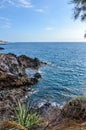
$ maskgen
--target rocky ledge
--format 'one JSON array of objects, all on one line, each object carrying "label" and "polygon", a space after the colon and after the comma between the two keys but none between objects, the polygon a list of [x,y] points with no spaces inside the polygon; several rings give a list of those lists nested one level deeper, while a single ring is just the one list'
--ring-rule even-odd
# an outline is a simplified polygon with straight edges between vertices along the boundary
[{"label": "rocky ledge", "polygon": [[[13,54],[9,53],[10,54],[0,54],[0,120],[10,119],[14,110],[17,100],[24,101],[26,95],[28,91],[27,87],[24,86],[30,86],[38,82],[41,77],[37,70],[45,63],[41,62],[38,58],[31,59],[33,58],[28,57],[25,55],[17,56]],[[29,68],[35,71],[37,73],[34,73],[33,77],[29,77],[29,74],[27,74],[26,71],[27,68]],[[29,71],[27,72],[29,73]]]},{"label": "rocky ledge", "polygon": [[38,71],[33,77],[28,77],[25,70],[27,69],[25,68],[30,68],[34,70],[38,70],[43,64],[46,64],[42,62],[37,58],[35,58],[33,59],[28,57],[24,55],[18,56],[8,53],[10,54],[0,54],[0,89],[3,89],[9,87],[16,87],[28,85],[32,85],[38,81],[38,77],[41,77],[36,75],[38,75]]},{"label": "rocky ledge", "polygon": [[34,129],[37,130],[86,130],[86,97],[78,97],[76,98],[71,100],[62,107],[61,108],[59,107],[52,107],[50,103],[46,103],[40,108],[39,109],[40,112],[44,122],[43,123],[40,127],[41,128]]},{"label": "rocky ledge", "polygon": [[[28,86],[36,83],[41,76],[37,71],[43,64],[47,64],[42,62],[37,58],[33,59],[26,56],[25,55],[17,56],[13,54],[0,54],[0,120],[11,120],[14,118],[15,108],[17,104],[17,101],[24,102],[25,100],[25,96],[29,90],[24,86],[26,85]],[[40,117],[41,117],[43,121],[40,127],[36,127],[35,130],[82,130],[86,130],[86,97],[79,97],[77,98],[72,100],[67,103],[61,108],[56,107],[52,107],[50,103],[45,103],[41,108],[37,108],[37,109],[40,113]],[[28,77],[26,72],[26,68],[28,68],[36,70],[36,72],[33,77]],[[35,106],[33,109],[33,111],[35,107],[36,108]],[[29,71],[28,72],[29,74]]]}]

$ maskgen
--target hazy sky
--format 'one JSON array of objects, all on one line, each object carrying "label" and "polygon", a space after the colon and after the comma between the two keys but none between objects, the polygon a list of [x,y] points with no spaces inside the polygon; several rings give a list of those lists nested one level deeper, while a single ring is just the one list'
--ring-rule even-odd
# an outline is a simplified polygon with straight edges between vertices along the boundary
[{"label": "hazy sky", "polygon": [[86,27],[86,23],[81,23],[79,20],[75,21],[73,19],[73,14],[72,9],[73,11],[73,5],[69,4],[70,0],[0,0],[0,39],[2,39],[10,41],[50,41],[86,41],[86,39],[84,40],[84,35]]}]

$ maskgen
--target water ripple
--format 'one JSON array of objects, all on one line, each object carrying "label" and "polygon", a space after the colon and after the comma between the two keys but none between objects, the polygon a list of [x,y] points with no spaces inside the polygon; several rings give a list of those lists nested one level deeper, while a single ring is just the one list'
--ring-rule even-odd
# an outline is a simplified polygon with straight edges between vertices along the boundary
[{"label": "water ripple", "polygon": [[86,43],[13,43],[15,44],[10,44],[3,46],[3,45],[1,46],[5,48],[6,49],[0,52],[9,53],[9,52],[14,53],[18,55],[24,54],[31,57],[38,57],[40,60],[48,62],[48,65],[47,65],[40,70],[42,75],[42,78],[38,84],[34,85],[31,93],[30,96],[32,102],[38,102],[40,103],[48,101],[54,103],[62,105],[65,102],[74,97],[79,96],[86,96]]}]

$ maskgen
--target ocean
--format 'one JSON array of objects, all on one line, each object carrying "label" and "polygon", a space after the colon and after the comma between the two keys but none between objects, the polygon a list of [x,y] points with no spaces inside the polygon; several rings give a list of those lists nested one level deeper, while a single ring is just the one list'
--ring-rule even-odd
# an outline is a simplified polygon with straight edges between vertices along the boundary
[{"label": "ocean", "polygon": [[13,53],[17,55],[21,55],[24,54],[28,56],[33,58],[37,57],[42,61],[44,61],[48,63],[47,65],[41,68],[40,68],[39,72],[41,73],[42,77],[39,82],[36,85],[32,86],[32,90],[29,94],[31,101],[34,103],[43,104],[41,103],[49,102],[53,105],[62,105],[68,101],[72,98],[79,96],[86,96],[86,43],[80,43],[82,42],[77,43],[73,42],[49,42],[18,42],[15,43],[11,43],[4,45],[0,45],[0,46],[5,48],[5,50],[0,51],[0,53]]}]

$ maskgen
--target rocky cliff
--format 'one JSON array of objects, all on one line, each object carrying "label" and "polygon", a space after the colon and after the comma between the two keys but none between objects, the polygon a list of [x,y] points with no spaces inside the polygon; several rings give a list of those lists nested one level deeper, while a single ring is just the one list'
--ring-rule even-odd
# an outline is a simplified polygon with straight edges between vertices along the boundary
[{"label": "rocky cliff", "polygon": [[25,70],[27,68],[31,68],[35,70],[39,70],[37,69],[44,63],[38,60],[40,59],[37,58],[33,59],[28,57],[24,55],[19,56],[17,57],[16,55],[12,54],[0,54],[0,89],[2,89],[6,87],[15,87],[27,85],[31,85],[37,82],[38,80],[35,76],[35,74],[33,78],[28,77]]},{"label": "rocky cliff", "polygon": [[[20,102],[24,101],[25,97],[26,94],[27,96],[28,90],[29,92],[28,88],[30,86],[38,82],[38,80],[41,76],[37,71],[44,63],[42,62],[37,58],[32,59],[32,58],[25,56],[26,55],[17,56],[13,54],[9,53],[10,54],[0,54],[0,120],[10,119],[14,112],[14,109],[18,100],[22,101]],[[38,73],[34,73],[33,77],[29,77],[26,72],[26,68],[34,69],[32,70],[36,72]],[[24,87],[27,86],[28,86],[28,87]],[[29,71],[28,72],[29,74]]]}]

